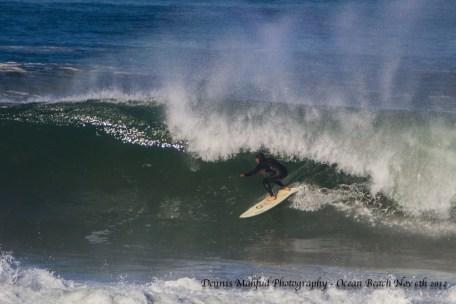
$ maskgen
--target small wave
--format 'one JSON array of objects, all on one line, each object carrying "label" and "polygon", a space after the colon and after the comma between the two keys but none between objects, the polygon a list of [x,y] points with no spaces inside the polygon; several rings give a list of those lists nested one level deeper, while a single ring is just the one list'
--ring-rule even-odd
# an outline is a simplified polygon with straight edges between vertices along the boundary
[{"label": "small wave", "polygon": [[16,53],[46,54],[51,53],[53,54],[58,53],[68,53],[76,51],[78,49],[74,48],[57,46],[37,46],[15,45],[3,45],[5,46],[0,46],[0,50],[3,51],[12,51]]},{"label": "small wave", "polygon": [[62,96],[46,95],[48,96],[40,96],[28,99],[24,102],[29,103],[37,102],[42,103],[58,103],[67,102],[78,103],[90,101],[108,102],[110,103],[119,104],[124,103],[140,105],[162,104],[164,103],[163,99],[158,91],[127,92],[114,88],[109,88],[93,91],[82,94],[73,94]]},{"label": "small wave", "polygon": [[[20,62],[22,63],[11,61],[9,62],[0,63],[0,73],[18,73],[23,74],[28,73],[32,73],[36,72],[38,75],[45,74],[52,75],[52,73],[59,70],[63,70],[69,72],[77,72],[81,70],[79,67],[73,65],[67,64],[40,63],[32,62]],[[28,91],[27,94],[31,94]],[[31,75],[28,76],[32,77]]]},{"label": "small wave", "polygon": [[28,72],[22,67],[22,66],[20,63],[12,62],[8,62],[4,63],[0,63],[0,73],[17,73],[24,74]]}]

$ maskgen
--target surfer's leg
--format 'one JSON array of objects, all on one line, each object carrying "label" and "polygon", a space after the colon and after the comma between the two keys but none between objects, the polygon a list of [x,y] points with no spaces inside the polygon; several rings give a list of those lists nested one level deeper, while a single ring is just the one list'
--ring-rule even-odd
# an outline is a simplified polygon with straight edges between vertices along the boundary
[{"label": "surfer's leg", "polygon": [[269,183],[271,182],[270,178],[267,177],[263,179],[263,185],[265,189],[269,194],[272,197],[274,197],[274,193],[273,193],[271,184]]}]

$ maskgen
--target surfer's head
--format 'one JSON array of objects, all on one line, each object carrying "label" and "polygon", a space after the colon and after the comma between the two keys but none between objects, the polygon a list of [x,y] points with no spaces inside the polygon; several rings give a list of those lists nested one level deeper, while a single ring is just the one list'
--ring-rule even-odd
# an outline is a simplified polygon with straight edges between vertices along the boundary
[{"label": "surfer's head", "polygon": [[255,160],[256,158],[256,163],[261,163],[263,160],[264,162],[265,156],[264,154],[260,152],[261,153],[256,154]]}]

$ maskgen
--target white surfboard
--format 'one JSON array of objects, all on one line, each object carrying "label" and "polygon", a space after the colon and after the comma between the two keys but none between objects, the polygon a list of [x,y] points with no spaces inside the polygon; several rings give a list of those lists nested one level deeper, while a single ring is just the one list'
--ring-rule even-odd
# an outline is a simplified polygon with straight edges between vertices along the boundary
[{"label": "white surfboard", "polygon": [[256,204],[240,215],[240,218],[246,218],[255,216],[263,213],[278,205],[284,201],[289,197],[298,191],[298,189],[296,188],[290,188],[290,191],[283,190],[279,190],[277,197],[275,200],[269,201],[266,199],[270,197],[268,196],[258,203]]}]

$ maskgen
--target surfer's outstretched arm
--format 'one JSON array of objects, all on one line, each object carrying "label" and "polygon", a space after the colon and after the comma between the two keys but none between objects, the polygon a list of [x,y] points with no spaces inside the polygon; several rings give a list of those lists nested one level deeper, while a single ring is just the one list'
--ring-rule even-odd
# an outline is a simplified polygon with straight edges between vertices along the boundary
[{"label": "surfer's outstretched arm", "polygon": [[251,176],[257,174],[262,168],[263,170],[262,166],[263,168],[262,164],[257,165],[253,170],[252,170],[248,172],[240,174],[242,175],[240,176],[248,176],[246,177]]}]

